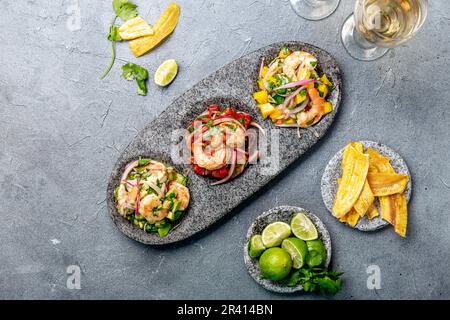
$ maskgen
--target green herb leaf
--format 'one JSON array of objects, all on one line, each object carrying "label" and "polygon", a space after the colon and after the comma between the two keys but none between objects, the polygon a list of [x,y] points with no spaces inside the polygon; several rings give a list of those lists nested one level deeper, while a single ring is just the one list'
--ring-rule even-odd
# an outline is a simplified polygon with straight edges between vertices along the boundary
[{"label": "green herb leaf", "polygon": [[343,273],[328,271],[327,269],[317,268],[308,269],[307,267],[302,269],[293,271],[287,278],[281,281],[288,286],[294,286],[298,284],[302,285],[303,289],[307,292],[312,292],[324,294],[335,294],[339,292],[342,286],[342,281],[340,277]]},{"label": "green herb leaf", "polygon": [[112,25],[111,27],[110,25],[110,30],[107,39],[110,41],[122,41],[122,39],[118,31],[119,27],[114,25]]},{"label": "green herb leaf", "polygon": [[116,16],[120,17],[123,21],[126,21],[137,16],[137,5],[136,5],[130,1],[126,0],[113,0],[113,8],[116,15]]},{"label": "green herb leaf", "polygon": [[146,82],[148,78],[148,71],[144,68],[136,64],[130,63],[128,63],[122,66],[122,75],[125,79],[130,81],[134,79],[135,79],[138,85],[138,88],[137,93],[140,95],[145,96],[147,93],[147,87]]}]

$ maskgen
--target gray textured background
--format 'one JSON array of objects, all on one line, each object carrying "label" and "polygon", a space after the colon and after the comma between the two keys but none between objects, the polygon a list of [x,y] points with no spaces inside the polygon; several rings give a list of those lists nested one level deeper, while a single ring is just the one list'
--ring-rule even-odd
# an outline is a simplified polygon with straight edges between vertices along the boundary
[{"label": "gray textured background", "polygon": [[[152,73],[162,61],[169,58],[176,58],[181,66],[178,78],[169,88],[161,89],[150,83],[148,97],[135,95],[136,85],[121,79],[119,62],[105,81],[97,80],[110,60],[110,44],[104,39],[112,13],[110,1],[79,0],[81,11],[81,30],[71,31],[66,27],[67,9],[75,0],[16,1],[2,0],[3,13],[0,22],[0,225],[0,298],[179,298],[308,299],[317,297],[309,295],[284,296],[272,294],[259,287],[246,272],[240,247],[247,229],[257,215],[273,206],[284,204],[302,206],[313,211],[327,224],[333,240],[333,266],[345,272],[343,291],[335,298],[450,298],[450,232],[450,148],[448,71],[450,42],[450,2],[441,0],[431,1],[430,15],[422,31],[410,42],[375,62],[365,63],[354,60],[346,54],[339,40],[339,27],[352,10],[353,1],[345,0],[331,17],[319,22],[308,22],[296,16],[287,1],[271,0],[247,1],[179,0],[182,10],[181,22],[172,37],[156,50],[137,60]],[[245,53],[274,42],[284,40],[300,40],[323,47],[336,56],[344,73],[344,101],[335,124],[325,138],[278,179],[245,204],[231,216],[200,236],[181,244],[162,248],[147,247],[128,239],[117,230],[107,214],[104,201],[107,178],[119,153],[143,126],[157,116],[175,98],[210,73]],[[390,228],[370,234],[354,231],[339,223],[327,213],[320,196],[320,178],[327,160],[351,138],[380,141],[394,148],[405,158],[413,174],[414,192],[410,207],[409,239],[400,239]],[[154,23],[169,1],[137,1],[142,16]],[[66,285],[66,267],[73,264],[82,268],[81,290],[67,290]],[[373,264],[379,265],[382,273],[381,291],[368,290],[366,268]],[[119,44],[118,55],[121,60],[136,61],[125,44]]]}]

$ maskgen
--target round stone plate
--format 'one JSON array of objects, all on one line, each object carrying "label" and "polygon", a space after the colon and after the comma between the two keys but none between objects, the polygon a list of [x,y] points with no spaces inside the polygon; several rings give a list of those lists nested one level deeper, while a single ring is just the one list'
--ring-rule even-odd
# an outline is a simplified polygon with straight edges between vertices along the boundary
[{"label": "round stone plate", "polygon": [[[336,193],[338,188],[337,181],[342,176],[342,171],[341,166],[344,149],[343,148],[335,154],[326,167],[321,182],[321,191],[324,204],[331,214]],[[365,149],[370,147],[374,149],[384,156],[388,157],[392,166],[396,172],[408,175],[409,179],[406,190],[407,203],[410,200],[412,188],[411,177],[408,167],[402,157],[395,151],[383,144],[371,141],[361,141]],[[362,231],[374,231],[382,228],[388,225],[389,223],[382,219],[381,215],[371,220],[366,217],[361,218],[355,228]],[[379,211],[381,210],[377,199],[375,203]]]},{"label": "round stone plate", "polygon": [[281,206],[269,210],[257,217],[248,230],[243,249],[244,257],[244,261],[249,273],[254,280],[267,290],[279,293],[291,293],[301,291],[304,289],[299,285],[293,287],[289,287],[281,283],[261,278],[258,262],[259,258],[252,259],[248,253],[248,247],[250,239],[253,235],[261,234],[263,230],[268,224],[279,221],[290,224],[291,220],[296,213],[302,212],[313,222],[317,229],[319,237],[322,241],[327,251],[326,268],[330,263],[332,251],[331,246],[331,239],[328,231],[322,221],[317,216],[302,208],[290,206]]}]

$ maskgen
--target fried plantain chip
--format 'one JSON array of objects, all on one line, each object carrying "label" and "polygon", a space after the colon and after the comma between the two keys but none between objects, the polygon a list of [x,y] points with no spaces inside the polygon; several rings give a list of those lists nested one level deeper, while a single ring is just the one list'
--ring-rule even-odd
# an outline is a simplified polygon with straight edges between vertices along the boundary
[{"label": "fried plantain chip", "polygon": [[370,173],[366,176],[370,186],[372,190],[374,196],[386,196],[398,193],[403,193],[405,190],[409,179],[408,175],[393,173]]},{"label": "fried plantain chip", "polygon": [[396,214],[394,228],[395,228],[395,232],[402,237],[406,237],[407,227],[408,214],[407,213],[407,204],[406,197],[404,193],[400,194],[398,194],[390,197],[394,197],[394,201],[396,206]]},{"label": "fried plantain chip", "polygon": [[369,156],[369,173],[375,173],[379,172],[384,173],[395,173],[395,171],[391,165],[390,162],[389,158],[385,157],[381,155],[375,150],[373,148],[369,148],[365,151]]},{"label": "fried plantain chip", "polygon": [[363,189],[359,197],[354,206],[355,209],[361,217],[364,217],[370,207],[373,203],[375,199],[374,195],[366,178]]},{"label": "fried plantain chip", "polygon": [[369,165],[369,156],[357,150],[350,144],[345,149],[343,159],[343,171],[341,184],[339,185],[333,208],[333,215],[338,218],[340,218],[348,213],[353,207],[362,191],[367,176]]},{"label": "fried plantain chip", "polygon": [[356,226],[360,218],[360,216],[358,212],[353,208],[346,216],[346,220],[347,224],[353,228]]},{"label": "fried plantain chip", "polygon": [[367,215],[370,220],[374,219],[374,218],[379,216],[379,212],[376,206],[375,207],[375,203],[372,203],[372,204],[369,208],[367,212]]},{"label": "fried plantain chip", "polygon": [[154,32],[155,32],[153,36],[147,36],[134,40],[129,43],[130,48],[134,55],[137,57],[141,56],[154,48],[173,32],[178,23],[179,18],[180,14],[180,9],[177,3],[171,3],[153,27]]},{"label": "fried plantain chip", "polygon": [[154,35],[154,31],[152,27],[141,17],[138,16],[134,18],[127,21],[118,29],[120,37],[124,40],[132,40],[141,37],[146,36],[150,36]]}]

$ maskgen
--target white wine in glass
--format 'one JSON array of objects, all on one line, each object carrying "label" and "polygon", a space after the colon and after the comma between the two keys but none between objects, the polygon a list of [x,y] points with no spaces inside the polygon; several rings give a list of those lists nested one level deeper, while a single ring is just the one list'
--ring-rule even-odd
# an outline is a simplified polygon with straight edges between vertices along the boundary
[{"label": "white wine in glass", "polygon": [[291,5],[295,12],[300,16],[308,20],[320,20],[325,18],[331,15],[335,11],[339,4],[340,0],[290,0]]},{"label": "white wine in glass", "polygon": [[341,38],[344,46],[350,55],[356,59],[368,61],[377,59],[383,56],[390,48],[395,47],[411,39],[418,31],[422,26],[427,16],[428,0],[357,0],[354,13],[345,22],[342,28]]}]

